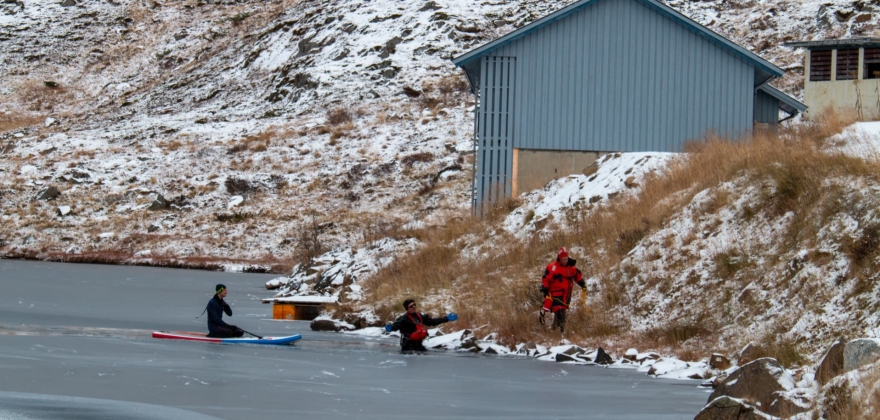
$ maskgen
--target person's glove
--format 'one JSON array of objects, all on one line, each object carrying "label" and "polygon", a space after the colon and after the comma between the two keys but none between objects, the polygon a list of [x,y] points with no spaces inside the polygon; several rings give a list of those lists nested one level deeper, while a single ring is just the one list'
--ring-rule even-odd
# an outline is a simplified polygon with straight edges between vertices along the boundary
[{"label": "person's glove", "polygon": [[455,313],[449,313],[447,316],[447,320],[450,321],[455,321],[458,319],[458,315]]},{"label": "person's glove", "polygon": [[384,328],[386,332],[390,333],[391,331],[392,333],[392,325],[390,324],[386,324]]}]

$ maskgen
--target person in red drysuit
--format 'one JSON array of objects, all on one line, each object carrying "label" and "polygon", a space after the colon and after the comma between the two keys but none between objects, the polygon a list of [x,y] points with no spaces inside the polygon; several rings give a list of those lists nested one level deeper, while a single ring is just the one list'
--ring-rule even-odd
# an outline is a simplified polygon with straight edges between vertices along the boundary
[{"label": "person in red drysuit", "polygon": [[555,261],[547,265],[542,281],[541,292],[545,298],[541,313],[541,320],[543,321],[544,313],[549,312],[554,313],[554,324],[559,327],[561,332],[564,332],[565,315],[570,303],[573,286],[575,282],[582,288],[586,287],[581,271],[575,267],[577,261],[569,257],[566,248],[561,247]]}]

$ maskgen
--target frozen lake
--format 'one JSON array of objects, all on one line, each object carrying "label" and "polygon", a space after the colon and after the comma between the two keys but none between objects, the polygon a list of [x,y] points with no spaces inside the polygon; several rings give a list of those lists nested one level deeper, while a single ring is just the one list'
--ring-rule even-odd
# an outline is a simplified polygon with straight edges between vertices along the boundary
[{"label": "frozen lake", "polygon": [[[693,381],[657,380],[631,370],[560,364],[527,359],[435,351],[422,355],[401,355],[395,339],[362,337],[310,331],[306,321],[271,321],[271,307],[259,301],[270,295],[263,284],[275,275],[237,274],[154,268],[0,260],[0,419],[246,419],[304,415],[324,419],[450,419],[692,419],[705,403],[709,394]],[[151,339],[152,330],[206,331],[206,317],[197,318],[213,293],[215,283],[225,283],[234,315],[228,321],[254,333],[273,336],[301,333],[304,338],[294,346],[227,345]]]}]

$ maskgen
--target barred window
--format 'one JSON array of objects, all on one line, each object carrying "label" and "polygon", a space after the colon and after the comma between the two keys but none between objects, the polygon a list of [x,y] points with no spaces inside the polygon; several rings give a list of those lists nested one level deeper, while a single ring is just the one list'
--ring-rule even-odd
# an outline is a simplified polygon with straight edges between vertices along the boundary
[{"label": "barred window", "polygon": [[866,48],[864,51],[864,70],[863,79],[880,79],[880,48]]},{"label": "barred window", "polygon": [[836,74],[836,80],[854,80],[858,78],[859,49],[841,49],[837,51]]},{"label": "barred window", "polygon": [[814,51],[816,50],[810,52],[810,70],[809,81],[827,81],[831,80],[831,62],[832,50],[828,50]]}]

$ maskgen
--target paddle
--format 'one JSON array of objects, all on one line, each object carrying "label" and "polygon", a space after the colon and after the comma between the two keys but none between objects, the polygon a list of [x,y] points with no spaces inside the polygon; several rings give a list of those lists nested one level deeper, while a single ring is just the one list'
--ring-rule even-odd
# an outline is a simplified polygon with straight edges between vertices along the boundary
[{"label": "paddle", "polygon": [[263,337],[252,333],[242,329],[236,326],[235,328],[236,328],[241,331],[259,339],[263,339]]}]

